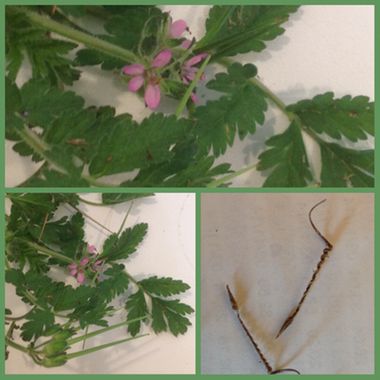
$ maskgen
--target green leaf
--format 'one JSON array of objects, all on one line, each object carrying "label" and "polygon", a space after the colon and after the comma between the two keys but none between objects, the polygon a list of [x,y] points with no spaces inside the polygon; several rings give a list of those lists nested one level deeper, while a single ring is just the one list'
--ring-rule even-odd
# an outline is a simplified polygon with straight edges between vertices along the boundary
[{"label": "green leaf", "polygon": [[108,239],[104,243],[103,247],[103,251],[100,256],[100,258],[103,258],[108,262],[124,259],[127,259],[131,254],[135,252],[138,246],[142,241],[147,232],[148,225],[145,223],[140,223],[131,228],[124,230],[120,237],[116,234],[110,235]]},{"label": "green leaf", "polygon": [[273,136],[266,141],[266,145],[271,147],[259,155],[259,162],[256,169],[262,171],[272,169],[263,186],[268,187],[304,187],[312,177],[300,129],[294,120],[287,129],[281,134]]},{"label": "green leaf", "polygon": [[321,187],[342,187],[346,186],[361,187],[374,187],[374,150],[355,150],[343,147],[336,144],[323,142],[321,145],[321,157],[322,161],[321,182]]},{"label": "green leaf", "polygon": [[178,294],[184,292],[190,288],[190,286],[180,280],[175,280],[169,277],[158,278],[157,276],[153,276],[138,282],[144,289],[146,291],[151,294],[162,296],[168,296]]},{"label": "green leaf", "polygon": [[[37,273],[47,272],[49,268],[47,264],[47,260],[46,256],[40,255],[38,253],[35,249],[29,246],[25,241],[21,239],[14,238],[8,242],[6,248],[6,253],[8,261],[17,263],[22,270],[27,263],[31,269]],[[27,229],[21,229],[18,234],[28,236]]]},{"label": "green leaf", "polygon": [[[148,308],[145,299],[143,291],[140,289],[135,293],[131,295],[126,303],[126,308],[128,313],[127,318],[128,321],[138,318],[144,317],[148,312]],[[141,328],[141,320],[128,324],[128,331],[132,336],[136,336],[139,332]]]},{"label": "green leaf", "polygon": [[14,194],[9,193],[7,196],[12,202],[11,223],[12,228],[14,223],[21,218],[37,223],[44,220],[46,216],[51,217],[59,204],[52,202],[52,198],[51,194],[45,193],[46,194],[40,193]]},{"label": "green leaf", "polygon": [[170,331],[175,336],[186,333],[187,329],[192,324],[186,316],[184,315],[193,313],[194,311],[191,307],[185,304],[181,303],[177,300],[164,300],[160,298],[154,297],[152,299],[152,327],[157,334],[162,331],[166,331],[168,327]]},{"label": "green leaf", "polygon": [[103,273],[103,274],[108,277],[100,282],[97,287],[97,289],[105,299],[109,302],[114,298],[119,295],[123,293],[128,289],[129,285],[129,279],[127,275],[124,270],[124,265],[120,264],[114,264]]},{"label": "green leaf", "polygon": [[35,309],[25,317],[29,321],[22,325],[21,330],[21,335],[22,339],[26,341],[30,341],[34,338],[38,338],[38,337],[42,336],[55,326],[54,314],[50,311],[46,310]]},{"label": "green leaf", "polygon": [[[123,7],[114,7],[113,14],[107,20],[104,27],[108,34],[106,35],[98,35],[97,37],[129,50],[137,52],[139,43],[144,54],[150,54],[156,46],[156,38],[162,23],[166,21],[166,16],[156,6],[125,6]],[[111,57],[94,50],[85,48],[78,51],[76,56],[75,63],[80,66],[101,64],[102,70],[111,70],[120,69],[128,63],[119,59]],[[105,9],[110,12],[110,7]]]},{"label": "green leaf", "polygon": [[200,147],[207,151],[212,147],[215,156],[218,156],[226,151],[227,146],[232,146],[237,131],[241,140],[248,135],[255,133],[257,124],[263,124],[267,107],[266,99],[262,91],[248,80],[257,74],[257,70],[255,66],[250,64],[242,65],[237,62],[228,67],[228,73],[218,73],[214,79],[207,84],[208,88],[225,93],[220,99],[214,101],[210,101],[204,106],[197,107],[194,114],[196,122],[195,132],[197,136]]},{"label": "green leaf", "polygon": [[33,78],[43,78],[48,80],[51,84],[56,85],[62,83],[68,85],[72,85],[75,80],[79,79],[80,72],[72,67],[72,61],[67,56],[68,53],[78,46],[75,43],[54,38],[44,30],[32,25],[23,13],[18,13],[13,6],[6,6],[6,32],[5,36],[6,54],[6,69],[9,76],[14,81],[26,56],[31,65]]},{"label": "green leaf", "polygon": [[324,94],[315,96],[312,100],[303,100],[293,105],[287,107],[288,110],[297,114],[300,118],[305,126],[310,129],[319,134],[324,133],[335,139],[340,139],[344,136],[351,141],[366,140],[368,135],[374,135],[374,103],[369,101],[369,98],[365,96],[357,96],[353,98],[347,95],[339,99],[334,98],[334,93],[328,92]]},{"label": "green leaf", "polygon": [[[78,254],[80,255],[85,245],[84,238],[84,219],[81,213],[78,212],[70,217],[64,217],[56,221],[50,221],[45,224],[43,234],[42,236],[44,244],[49,247],[54,248],[64,255],[73,259],[74,260]],[[40,235],[42,226],[30,226],[29,230],[31,234],[37,241]]]},{"label": "green leaf", "polygon": [[185,136],[188,131],[189,121],[184,119],[178,120],[174,115],[167,117],[161,114],[152,114],[138,125],[129,118],[124,117],[120,117],[108,127],[107,132],[103,137],[101,149],[93,159],[89,166],[90,174],[96,176],[113,174],[133,170],[139,168],[143,169],[156,164],[167,161],[173,156],[172,145]]},{"label": "green leaf", "polygon": [[22,100],[22,108],[20,113],[26,118],[27,122],[35,126],[46,127],[57,119],[68,114],[75,114],[80,111],[81,111],[85,100],[71,91],[64,91],[51,86],[46,80],[30,80],[23,85],[20,91]]},{"label": "green leaf", "polygon": [[[215,6],[211,8],[206,24],[206,34],[204,38],[208,41],[206,44],[200,41],[200,50],[205,51],[209,51],[217,58],[224,56],[232,56],[241,53],[246,53],[251,51],[260,52],[266,47],[266,42],[274,39],[286,31],[280,25],[288,21],[290,14],[297,11],[298,6],[248,5],[246,6]],[[232,13],[226,18],[222,17],[226,14],[226,8],[233,8]],[[221,18],[224,22],[218,29],[218,33],[215,33],[215,25],[220,23]],[[208,33],[212,34],[212,38],[209,37]]]},{"label": "green leaf", "polygon": [[22,271],[23,270],[11,268],[13,269],[7,269],[5,273],[5,281],[15,286],[15,287],[19,287],[23,286],[25,279]]},{"label": "green leaf", "polygon": [[7,137],[19,142],[14,149],[23,154],[29,155],[33,153],[33,160],[42,160],[41,156],[30,141],[17,131],[28,127],[31,134],[35,134],[33,127],[37,126],[42,129],[36,137],[49,147],[43,153],[43,158],[53,165],[46,163],[38,173],[30,178],[24,185],[42,187],[52,186],[71,187],[87,187],[91,184],[84,176],[88,168],[93,177],[98,178],[105,175],[129,172],[138,168],[138,174],[132,179],[120,185],[125,186],[204,186],[217,175],[228,172],[229,166],[225,164],[213,167],[214,157],[207,157],[207,152],[199,153],[199,146],[191,132],[191,121],[161,114],[153,114],[138,124],[127,114],[116,116],[113,107],[104,107],[83,109],[84,100],[70,92],[64,92],[51,87],[44,81],[33,80],[26,83],[20,91],[21,103],[7,125]]}]

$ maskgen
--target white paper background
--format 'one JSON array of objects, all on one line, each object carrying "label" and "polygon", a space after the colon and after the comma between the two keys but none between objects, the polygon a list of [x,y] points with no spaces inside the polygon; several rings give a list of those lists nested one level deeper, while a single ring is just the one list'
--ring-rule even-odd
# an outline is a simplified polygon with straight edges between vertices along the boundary
[{"label": "white paper background", "polygon": [[[125,262],[127,270],[139,280],[153,275],[177,278],[189,284],[192,288],[181,296],[181,300],[195,308],[195,194],[172,194],[157,194],[153,197],[139,199],[135,201],[125,227],[130,227],[137,223],[147,222],[149,226],[146,237],[136,252]],[[129,342],[70,361],[61,367],[47,369],[35,365],[29,357],[11,348],[9,358],[6,362],[6,374],[20,373],[33,374],[41,373],[60,374],[75,374],[98,373],[120,374],[190,373],[195,373],[195,314],[189,316],[192,324],[185,335],[175,337],[168,333],[154,334],[150,328],[144,328],[143,333],[149,332],[150,336]],[[113,231],[117,232],[130,205],[130,202],[111,207],[101,207],[81,205],[80,208]],[[89,220],[85,229],[87,241],[93,244],[100,250],[108,234]],[[86,348],[127,337],[125,328],[121,327],[101,336],[90,339],[86,342]],[[6,307],[11,308],[15,316],[22,314],[25,309],[15,294],[12,286],[6,286]],[[126,313],[122,312],[113,317],[113,324],[125,320]],[[99,201],[99,194],[83,195],[88,200]],[[81,349],[81,342],[73,347],[73,352]]]},{"label": "white paper background", "polygon": [[[202,373],[223,374],[264,374],[265,370],[231,308],[225,288],[229,284],[240,306],[243,317],[268,360],[274,368],[292,367],[304,374],[366,374],[374,372],[374,272],[374,206],[372,194],[203,194],[201,198],[202,219],[201,230],[201,341]],[[313,222],[334,246],[298,315],[291,326],[276,340],[274,338],[285,319],[298,302],[321,256],[324,244],[308,223],[308,212],[313,205],[325,198],[326,202],[313,211]]]},{"label": "white paper background", "polygon": [[[260,79],[287,104],[328,91],[333,90],[338,97],[348,94],[357,95],[366,95],[374,99],[374,6],[304,6],[284,25],[286,33],[268,44],[264,52],[244,55],[236,58],[245,63],[250,62],[257,65]],[[80,80],[74,84],[73,90],[85,98],[88,105],[113,105],[118,113],[129,112],[139,121],[151,112],[144,107],[143,100],[128,92],[125,85],[121,85],[113,73],[101,71],[98,67],[85,68]],[[241,142],[236,139],[234,147],[228,150],[225,156],[219,158],[217,162],[230,162],[236,170],[257,161],[257,156],[264,148],[264,142],[269,136],[286,128],[288,121],[276,110],[271,108],[268,112],[265,128],[259,128],[257,133]],[[38,168],[12,151],[9,141],[6,146],[6,186],[17,186]],[[165,6],[165,11],[170,9],[173,19],[183,18],[187,21],[194,36],[201,37],[204,31],[204,22],[207,16],[209,6]],[[236,186],[261,186],[264,178],[260,173],[253,171],[239,177],[232,183]],[[313,159],[313,165],[317,173],[319,169],[319,152],[315,145],[306,139],[308,153]],[[173,113],[177,103],[167,98],[157,111]],[[30,71],[27,67],[17,82],[21,83],[29,77]],[[207,72],[209,77],[216,71],[211,67]],[[120,177],[108,179],[118,182]]]}]

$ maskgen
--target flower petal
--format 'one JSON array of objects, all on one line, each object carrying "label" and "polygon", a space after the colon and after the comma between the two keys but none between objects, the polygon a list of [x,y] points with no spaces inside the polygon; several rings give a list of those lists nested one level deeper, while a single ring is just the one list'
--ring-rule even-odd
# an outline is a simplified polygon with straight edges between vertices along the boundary
[{"label": "flower petal", "polygon": [[81,258],[80,265],[83,266],[87,265],[89,261],[90,261],[88,257],[86,257],[82,259]]},{"label": "flower petal", "polygon": [[97,250],[95,246],[93,245],[88,244],[87,249],[90,254],[95,254]]},{"label": "flower petal", "polygon": [[180,46],[185,49],[188,49],[192,44],[192,40],[186,39],[183,41],[182,42]]},{"label": "flower petal", "polygon": [[154,68],[159,68],[164,66],[167,65],[170,61],[172,57],[172,54],[171,50],[167,49],[165,49],[156,55],[157,56],[153,59],[151,67],[152,66]]},{"label": "flower petal", "polygon": [[137,91],[142,87],[144,83],[144,79],[143,76],[135,76],[133,77],[132,77],[128,84],[128,90],[132,92],[136,92]]},{"label": "flower petal", "polygon": [[208,53],[202,53],[198,54],[186,61],[184,65],[186,67],[190,67],[200,62],[205,59],[208,55]]},{"label": "flower petal", "polygon": [[160,89],[159,85],[155,84],[148,84],[148,85],[145,91],[144,98],[146,104],[149,108],[153,110],[153,109],[157,108],[160,102]]},{"label": "flower petal", "polygon": [[145,68],[143,65],[139,64],[132,64],[123,67],[122,72],[125,74],[133,76],[137,75],[141,75],[144,73],[145,69]]},{"label": "flower petal", "polygon": [[187,25],[185,21],[181,19],[171,23],[169,31],[170,37],[175,38],[179,38],[184,32],[187,28]]},{"label": "flower petal", "polygon": [[70,275],[75,276],[76,276],[77,272],[78,274],[78,270],[76,267],[75,269],[71,269],[70,271]]},{"label": "flower petal", "polygon": [[199,99],[195,93],[194,92],[191,94],[191,98],[193,102],[193,103],[197,104],[199,101]]},{"label": "flower petal", "polygon": [[75,269],[79,266],[75,263],[72,263],[68,265],[68,267],[70,270]]},{"label": "flower petal", "polygon": [[77,277],[77,281],[80,285],[81,284],[85,281],[85,275],[82,271],[78,271],[80,272],[78,273],[76,279]]}]

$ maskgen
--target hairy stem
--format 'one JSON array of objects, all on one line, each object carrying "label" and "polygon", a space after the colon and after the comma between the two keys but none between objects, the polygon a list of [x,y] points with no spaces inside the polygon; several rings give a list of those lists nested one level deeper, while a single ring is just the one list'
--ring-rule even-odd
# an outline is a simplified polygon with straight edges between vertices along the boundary
[{"label": "hairy stem", "polygon": [[112,234],[114,233],[113,231],[109,229],[85,212],[81,210],[73,204],[69,203],[70,206],[78,212],[96,224],[108,232]]},{"label": "hairy stem", "polygon": [[6,337],[5,340],[6,344],[22,352],[27,353],[29,354],[30,350],[26,347],[19,344],[15,342],[8,337]]},{"label": "hairy stem", "polygon": [[25,318],[27,315],[33,311],[35,307],[33,307],[33,308],[24,314],[18,317],[14,317],[6,316],[5,317],[6,320],[15,321],[21,320]]},{"label": "hairy stem", "polygon": [[101,345],[88,349],[79,351],[72,353],[66,355],[67,360],[68,360],[82,356],[101,350],[120,344],[126,342],[141,338],[150,335],[148,334],[143,334],[137,336],[120,340]]},{"label": "hairy stem", "polygon": [[124,61],[127,63],[132,62],[138,62],[141,60],[134,53],[119,46],[113,44],[89,34],[70,27],[57,22],[48,17],[18,6],[16,9],[23,12],[31,22],[40,27],[70,39],[79,43],[81,43],[88,47]]},{"label": "hairy stem", "polygon": [[133,206],[133,203],[135,202],[132,201],[123,220],[117,233],[117,236],[120,237],[120,235],[122,232],[127,219]]},{"label": "hairy stem", "polygon": [[144,317],[141,317],[122,322],[100,329],[97,330],[90,333],[87,333],[81,336],[74,338],[70,339],[66,342],[70,345],[86,340],[90,338],[104,333],[120,327],[125,326],[138,321],[146,319],[147,316],[142,316]]},{"label": "hairy stem", "polygon": [[276,337],[277,338],[290,326],[296,316],[299,312],[314,282],[324,263],[328,256],[329,252],[333,249],[333,245],[322,235],[315,225],[311,217],[313,210],[326,201],[327,200],[322,200],[315,205],[311,208],[308,215],[310,224],[314,230],[318,235],[324,242],[326,246],[325,247],[315,270],[314,271],[312,276],[300,300],[295,308],[286,319],[280,329]]},{"label": "hairy stem", "polygon": [[34,242],[26,241],[27,244],[38,251],[42,254],[68,263],[72,263],[74,261],[68,257],[61,254],[55,251],[49,249],[45,247],[35,243]]}]

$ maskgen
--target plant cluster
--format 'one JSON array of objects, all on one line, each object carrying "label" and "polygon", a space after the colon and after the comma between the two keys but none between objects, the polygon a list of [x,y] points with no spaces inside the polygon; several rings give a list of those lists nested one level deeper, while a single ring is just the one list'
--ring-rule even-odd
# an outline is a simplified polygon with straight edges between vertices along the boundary
[{"label": "plant cluster", "polygon": [[[39,365],[46,367],[61,366],[71,359],[145,336],[142,332],[143,325],[149,325],[155,334],[167,331],[175,336],[185,333],[191,324],[188,317],[195,310],[174,297],[189,290],[189,285],[173,278],[152,276],[138,280],[125,268],[136,253],[147,232],[148,226],[145,222],[124,229],[125,218],[119,232],[110,234],[102,246],[97,248],[85,241],[84,226],[88,217],[78,206],[83,199],[74,194],[7,194],[12,203],[11,212],[7,219],[7,227],[5,236],[6,262],[5,281],[14,286],[17,294],[29,309],[24,315],[16,315],[7,307],[5,319],[7,328],[5,342],[7,346],[21,351],[28,355]],[[90,348],[74,351],[70,347],[113,329],[126,327],[126,338]],[[114,204],[136,197],[130,194],[103,194],[103,204]],[[109,325],[109,319],[118,312],[125,313],[122,322]],[[76,279],[74,286],[65,281],[54,280],[58,271],[68,279],[72,276]],[[58,218],[56,211],[64,206],[72,209],[70,215]],[[120,310],[116,310],[115,299],[123,300],[125,306]],[[94,331],[88,332],[90,326],[99,326]]]},{"label": "plant cluster", "polygon": [[[332,186],[372,187],[374,183],[374,149],[358,149],[355,144],[374,135],[374,104],[365,96],[344,96],[338,99],[331,91],[287,106],[258,79],[256,66],[252,64],[243,65],[230,59],[237,54],[263,51],[269,42],[284,33],[283,25],[298,6],[212,6],[206,21],[204,36],[196,41],[184,20],[173,20],[170,15],[153,6],[6,6],[6,138],[15,142],[13,150],[43,165],[22,186],[70,186],[109,185],[103,177],[113,174],[128,173],[129,179],[117,184],[123,187],[132,186],[139,187],[156,186],[174,187],[227,186],[234,177],[255,168],[266,176],[263,186],[277,187]],[[113,107],[85,107],[83,98],[71,91],[69,86],[79,78],[84,66],[97,66],[102,70],[113,71],[126,88],[142,96],[149,109],[156,110],[163,95],[178,99],[178,106],[173,116],[155,112],[138,124],[129,113],[116,115]],[[215,161],[238,138],[242,139],[265,127],[266,112],[269,105],[277,106],[290,120],[285,131],[270,137],[254,165],[233,172],[229,163],[216,165]],[[307,134],[319,145],[322,165],[320,173],[312,173],[302,134]],[[200,81],[219,94],[219,98],[199,104],[195,88]],[[32,78],[20,87],[15,82],[22,64],[27,58],[32,68]],[[81,19],[94,16],[104,27],[105,34],[96,34],[82,26]],[[207,65],[224,66],[227,72],[218,72],[214,78],[206,78],[204,72]]]}]

